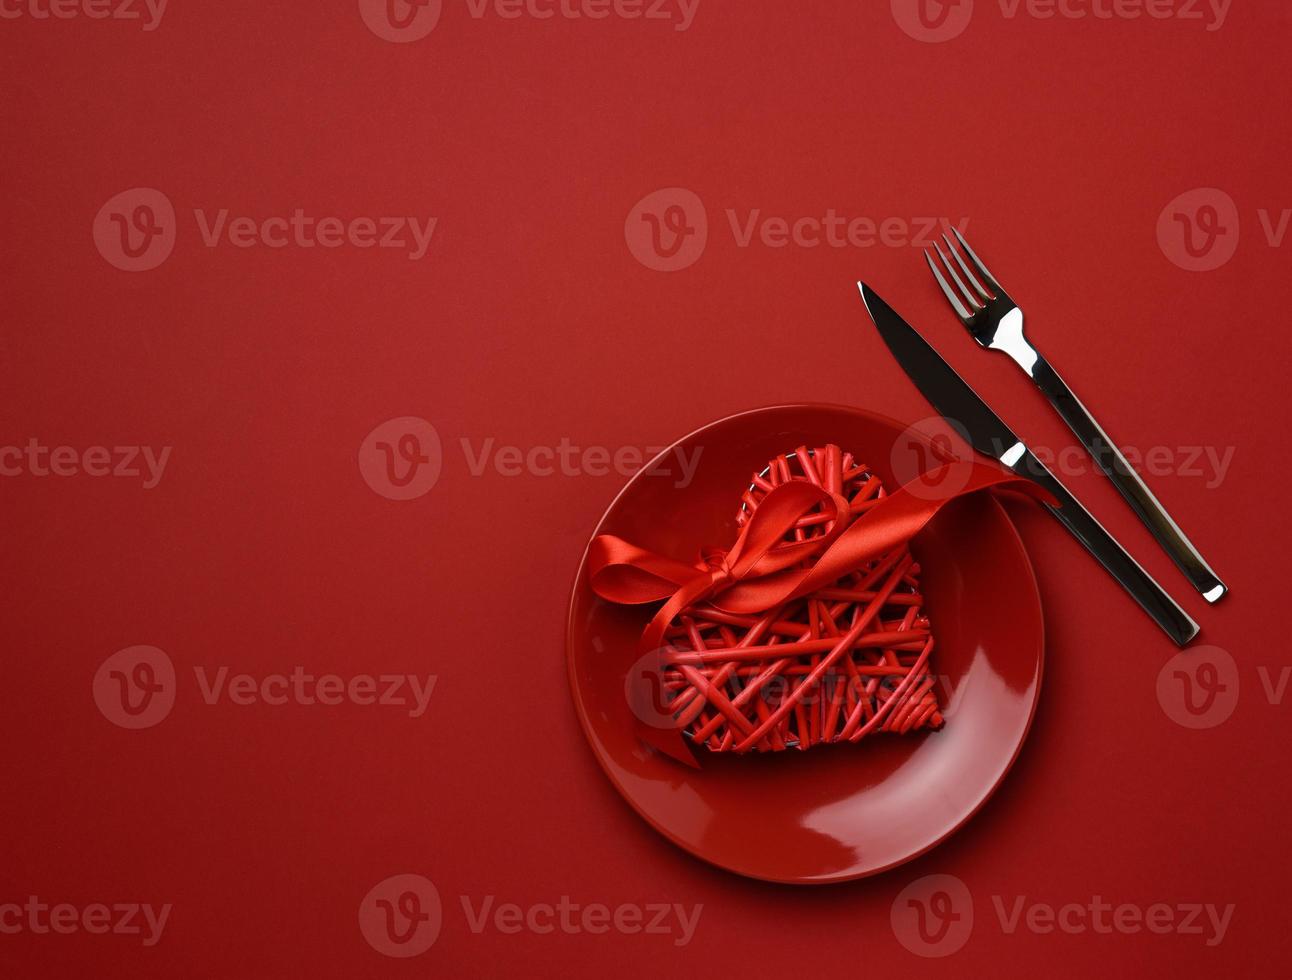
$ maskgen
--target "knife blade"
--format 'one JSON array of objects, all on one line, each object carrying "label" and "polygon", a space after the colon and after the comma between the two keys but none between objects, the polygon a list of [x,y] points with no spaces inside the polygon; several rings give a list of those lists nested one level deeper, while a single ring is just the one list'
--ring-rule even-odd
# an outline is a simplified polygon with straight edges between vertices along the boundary
[{"label": "knife blade", "polygon": [[932,406],[980,453],[997,460],[1013,472],[1040,485],[1058,501],[1058,506],[1044,505],[1179,646],[1185,646],[1199,631],[1198,625],[1120,545],[922,336],[865,283],[857,282],[863,301],[881,336],[904,371]]}]

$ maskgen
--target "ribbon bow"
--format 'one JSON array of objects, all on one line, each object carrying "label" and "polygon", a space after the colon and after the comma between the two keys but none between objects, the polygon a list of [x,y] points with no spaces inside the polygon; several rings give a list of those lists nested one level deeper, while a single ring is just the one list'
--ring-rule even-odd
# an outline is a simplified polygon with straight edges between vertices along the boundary
[{"label": "ribbon bow", "polygon": [[[761,613],[826,587],[910,540],[946,505],[963,496],[995,488],[1015,490],[1045,501],[1049,494],[1033,483],[986,462],[955,460],[911,481],[854,519],[848,499],[801,479],[779,485],[760,502],[729,551],[711,550],[693,565],[646,550],[611,534],[598,535],[589,546],[588,562],[590,586],[603,600],[635,606],[665,600],[642,634],[637,652],[661,651],[667,627],[684,609],[706,601],[724,612],[747,615]],[[642,740],[691,766],[697,765],[677,731],[644,730]],[[786,535],[819,506],[829,521],[827,533],[801,541],[785,541]],[[959,487],[957,491],[937,491],[940,486]]]}]

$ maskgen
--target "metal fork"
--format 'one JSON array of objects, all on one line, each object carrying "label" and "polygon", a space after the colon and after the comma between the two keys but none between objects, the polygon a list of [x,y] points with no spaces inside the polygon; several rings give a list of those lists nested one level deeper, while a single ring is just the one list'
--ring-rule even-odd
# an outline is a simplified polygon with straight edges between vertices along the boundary
[{"label": "metal fork", "polygon": [[[1007,353],[1037,385],[1164,549],[1208,602],[1214,603],[1224,595],[1227,588],[1124,457],[1120,450],[1052,367],[1023,336],[1024,314],[978,257],[957,228],[951,230],[987,288],[980,283],[950,239],[943,235],[950,258],[935,241],[934,246],[942,265],[925,249],[926,260],[949,303],[980,346]],[[947,271],[956,288],[952,287],[941,268]]]}]

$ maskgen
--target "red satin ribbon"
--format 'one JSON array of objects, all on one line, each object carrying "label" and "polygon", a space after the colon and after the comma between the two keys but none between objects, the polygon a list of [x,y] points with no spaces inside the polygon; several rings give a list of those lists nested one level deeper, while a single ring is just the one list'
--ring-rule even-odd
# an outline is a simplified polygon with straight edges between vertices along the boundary
[{"label": "red satin ribbon", "polygon": [[[996,488],[1021,492],[1042,500],[1051,499],[1038,485],[985,462],[959,460],[947,463],[905,485],[853,520],[848,500],[804,480],[779,485],[762,500],[728,552],[712,551],[695,566],[651,552],[612,535],[599,535],[590,543],[588,559],[590,585],[601,598],[620,604],[641,604],[666,600],[643,632],[637,652],[661,651],[667,626],[685,609],[706,600],[727,613],[758,614],[823,588],[910,540],[947,504],[966,495]],[[678,731],[661,731],[640,725],[643,741],[692,766],[697,765]],[[819,505],[833,517],[827,534],[799,542],[786,542],[786,534]],[[956,491],[938,492],[940,486],[961,487]]]}]

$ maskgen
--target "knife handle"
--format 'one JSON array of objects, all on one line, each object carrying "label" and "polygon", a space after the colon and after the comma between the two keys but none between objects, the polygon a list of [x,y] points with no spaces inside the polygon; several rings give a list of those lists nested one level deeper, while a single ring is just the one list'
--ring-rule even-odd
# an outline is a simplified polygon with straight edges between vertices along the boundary
[{"label": "knife handle", "polygon": [[1217,602],[1228,589],[1147,486],[1119,449],[1058,374],[1043,357],[1039,357],[1031,372],[1034,381],[1070,428],[1085,446],[1095,461],[1179,568],[1208,602]]},{"label": "knife handle", "polygon": [[1183,648],[1199,631],[1198,625],[1121,546],[1058,480],[1030,450],[1024,448],[1022,454],[1011,467],[1014,472],[1031,479],[1052,494],[1060,502],[1058,507],[1046,506],[1177,644]]}]

